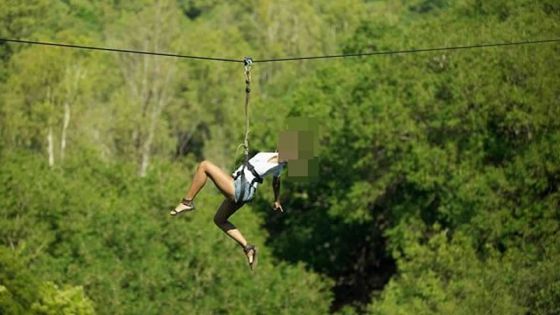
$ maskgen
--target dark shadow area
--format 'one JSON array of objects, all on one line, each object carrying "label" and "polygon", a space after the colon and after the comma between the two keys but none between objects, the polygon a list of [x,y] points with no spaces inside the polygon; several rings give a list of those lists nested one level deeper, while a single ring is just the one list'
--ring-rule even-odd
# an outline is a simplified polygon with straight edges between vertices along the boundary
[{"label": "dark shadow area", "polygon": [[[365,307],[370,303],[373,291],[381,291],[396,270],[395,261],[387,251],[386,240],[383,236],[382,227],[387,226],[381,214],[373,220],[366,223],[348,223],[338,218],[334,218],[326,214],[327,209],[309,206],[307,202],[302,203],[297,199],[290,201],[285,200],[285,214],[265,214],[265,227],[270,235],[267,243],[277,258],[293,263],[302,262],[315,271],[324,274],[335,281],[333,288],[334,299],[331,308],[331,312],[336,312],[346,305],[354,306],[360,312],[365,311]],[[255,209],[270,209],[269,202],[259,199],[254,202]]]}]

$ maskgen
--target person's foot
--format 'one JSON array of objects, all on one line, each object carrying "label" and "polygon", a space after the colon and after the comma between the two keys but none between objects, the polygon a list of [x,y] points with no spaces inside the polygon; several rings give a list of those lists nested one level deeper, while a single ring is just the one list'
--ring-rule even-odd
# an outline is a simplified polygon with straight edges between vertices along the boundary
[{"label": "person's foot", "polygon": [[256,265],[257,253],[256,247],[254,245],[248,244],[243,248],[245,254],[247,258],[248,263],[251,270],[255,270],[254,269]]},{"label": "person's foot", "polygon": [[188,200],[184,198],[179,205],[176,206],[175,209],[174,209],[170,211],[170,215],[175,216],[182,213],[187,211],[191,211],[195,209],[194,203],[192,200]]}]

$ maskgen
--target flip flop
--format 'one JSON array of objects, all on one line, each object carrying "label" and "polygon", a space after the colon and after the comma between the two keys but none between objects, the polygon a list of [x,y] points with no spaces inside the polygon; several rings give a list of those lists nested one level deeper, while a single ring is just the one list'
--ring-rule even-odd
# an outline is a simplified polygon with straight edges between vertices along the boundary
[{"label": "flip flop", "polygon": [[195,209],[194,202],[191,200],[187,200],[184,197],[180,203],[187,207],[183,209],[178,211],[174,209],[173,209],[170,211],[170,215],[175,216],[181,214],[181,213],[191,211]]}]

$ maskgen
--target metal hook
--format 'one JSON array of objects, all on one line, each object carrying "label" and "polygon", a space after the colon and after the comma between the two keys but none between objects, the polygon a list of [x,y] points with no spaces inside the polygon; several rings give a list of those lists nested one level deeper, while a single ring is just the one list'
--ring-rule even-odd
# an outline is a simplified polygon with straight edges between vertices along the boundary
[{"label": "metal hook", "polygon": [[251,66],[253,63],[253,59],[250,57],[244,57],[243,61],[245,70],[247,72],[249,71]]}]

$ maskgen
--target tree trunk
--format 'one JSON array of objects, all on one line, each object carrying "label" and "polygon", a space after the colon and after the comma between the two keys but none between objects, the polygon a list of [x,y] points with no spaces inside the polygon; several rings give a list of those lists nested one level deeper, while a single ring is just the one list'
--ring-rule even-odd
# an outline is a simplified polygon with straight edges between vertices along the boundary
[{"label": "tree trunk", "polygon": [[55,160],[54,157],[54,151],[53,136],[52,127],[49,126],[48,129],[47,141],[48,143],[48,162],[50,167],[53,167],[54,165]]},{"label": "tree trunk", "polygon": [[66,145],[66,137],[68,125],[69,125],[71,112],[70,111],[70,106],[67,101],[64,104],[64,111],[63,126],[61,135],[60,154],[60,160],[62,161],[64,160],[64,156]]},{"label": "tree trunk", "polygon": [[71,104],[75,103],[78,95],[78,90],[80,82],[85,75],[85,74],[80,64],[73,66],[68,66],[66,69],[66,75],[65,98],[63,106],[64,110],[63,120],[62,125],[62,130],[60,138],[60,161],[63,161],[65,156],[65,151],[67,144],[67,132],[69,125],[71,117]]},{"label": "tree trunk", "polygon": [[[138,176],[145,176],[151,163],[151,159],[160,138],[157,133],[163,109],[170,103],[169,83],[174,73],[172,61],[152,56],[141,56],[119,55],[119,65],[126,83],[132,106],[135,110],[131,119],[130,136],[133,149],[132,155],[138,164],[137,166]],[[140,46],[137,48],[148,51],[159,51],[162,47],[168,47],[178,33],[175,6],[173,1],[158,1],[139,14],[139,20],[130,22],[136,31],[132,34],[126,34],[125,41],[130,41],[130,47]]]}]

